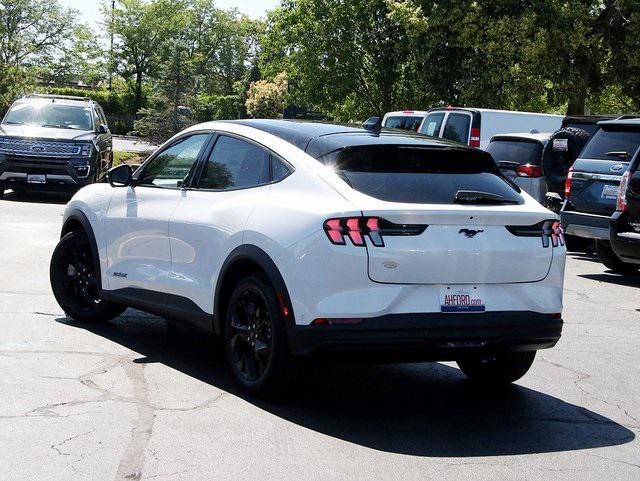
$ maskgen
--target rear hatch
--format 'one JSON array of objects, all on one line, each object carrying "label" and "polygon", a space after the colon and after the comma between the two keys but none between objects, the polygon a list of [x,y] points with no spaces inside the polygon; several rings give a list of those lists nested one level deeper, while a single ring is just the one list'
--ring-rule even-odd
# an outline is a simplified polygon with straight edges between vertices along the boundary
[{"label": "rear hatch", "polygon": [[542,280],[547,276],[553,256],[553,248],[543,242],[543,222],[555,216],[540,205],[523,197],[518,188],[502,176],[488,153],[461,147],[418,148],[414,146],[380,145],[345,148],[333,159],[335,171],[358,192],[353,200],[362,210],[365,222],[360,226],[368,238],[369,277],[374,281],[382,283],[413,284],[483,284],[533,282]]},{"label": "rear hatch", "polygon": [[542,170],[541,163],[544,144],[538,140],[534,139],[511,137],[494,137],[488,145],[487,150],[498,164],[503,174],[508,177],[522,187],[525,187],[519,184],[518,180],[522,178],[538,178],[542,176]]},{"label": "rear hatch", "polygon": [[618,189],[623,173],[627,169],[630,158],[640,146],[640,127],[617,126],[602,126],[591,139],[581,154],[579,159],[574,163],[571,175],[571,189],[569,197],[570,206],[577,211],[592,214],[609,216],[615,211],[617,194]]}]

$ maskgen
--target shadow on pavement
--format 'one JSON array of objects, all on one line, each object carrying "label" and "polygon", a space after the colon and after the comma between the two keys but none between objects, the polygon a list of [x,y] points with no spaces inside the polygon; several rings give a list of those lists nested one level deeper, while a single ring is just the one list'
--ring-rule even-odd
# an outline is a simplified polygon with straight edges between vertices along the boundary
[{"label": "shadow on pavement", "polygon": [[10,191],[6,191],[3,198],[0,201],[5,201],[27,203],[57,204],[65,205],[71,198],[73,194],[64,193],[41,191],[43,192],[23,191],[18,192]]},{"label": "shadow on pavement", "polygon": [[458,370],[441,364],[430,364],[359,366],[314,366],[305,371],[301,385],[288,396],[278,401],[253,398],[238,391],[225,365],[221,351],[211,337],[174,326],[163,320],[130,309],[124,316],[107,324],[97,325],[80,324],[66,318],[56,319],[61,323],[90,331],[142,355],[135,363],[162,363],[187,375],[243,398],[267,412],[309,429],[356,444],[381,451],[419,456],[454,457],[493,456],[567,451],[618,445],[630,442],[635,438],[633,432],[611,420],[582,407],[519,385],[497,391],[468,383]]},{"label": "shadow on pavement", "polygon": [[640,287],[640,275],[636,274],[622,275],[616,274],[610,271],[606,273],[600,274],[582,274],[577,276],[583,278],[616,285],[631,287]]}]

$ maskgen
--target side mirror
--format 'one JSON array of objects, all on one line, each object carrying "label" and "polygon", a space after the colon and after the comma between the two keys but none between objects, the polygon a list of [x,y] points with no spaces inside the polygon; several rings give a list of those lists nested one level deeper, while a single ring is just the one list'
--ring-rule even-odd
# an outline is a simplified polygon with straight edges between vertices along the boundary
[{"label": "side mirror", "polygon": [[555,213],[559,213],[562,207],[563,201],[559,194],[554,192],[550,192],[546,194],[544,204],[545,207]]},{"label": "side mirror", "polygon": [[379,117],[369,117],[362,125],[363,128],[372,132],[378,133],[381,131],[382,127],[382,119]]},{"label": "side mirror", "polygon": [[131,167],[127,164],[122,164],[117,166],[110,169],[107,173],[107,179],[112,187],[126,187],[132,185],[133,177],[133,171]]},{"label": "side mirror", "polygon": [[99,124],[97,132],[100,134],[105,134],[109,132],[108,126],[104,124]]}]

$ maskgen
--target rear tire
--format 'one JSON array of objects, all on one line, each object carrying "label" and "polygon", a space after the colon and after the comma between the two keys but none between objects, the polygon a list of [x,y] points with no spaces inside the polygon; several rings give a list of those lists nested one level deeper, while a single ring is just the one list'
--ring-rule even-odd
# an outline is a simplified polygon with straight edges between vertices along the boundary
[{"label": "rear tire", "polygon": [[127,308],[101,299],[97,278],[99,271],[94,264],[89,240],[85,232],[80,229],[69,233],[61,239],[53,253],[50,266],[50,280],[53,293],[59,305],[69,317],[77,321],[94,323],[107,321],[117,317]]},{"label": "rear tire", "polygon": [[528,351],[524,352],[512,352],[498,353],[490,357],[485,358],[467,359],[457,361],[459,368],[470,380],[484,384],[503,385],[509,384],[523,377],[529,370],[536,356],[536,351]]},{"label": "rear tire", "polygon": [[624,274],[632,274],[638,272],[639,266],[634,264],[625,263],[616,255],[611,246],[610,242],[598,240],[596,243],[596,252],[601,262],[609,269],[615,273]]},{"label": "rear tire", "polygon": [[227,360],[236,380],[244,390],[250,393],[271,396],[284,393],[294,383],[298,368],[298,362],[291,354],[286,331],[285,321],[282,315],[277,293],[266,276],[260,273],[251,273],[240,280],[232,292],[226,311],[224,341]]},{"label": "rear tire", "polygon": [[[562,198],[564,198],[564,187],[568,171],[575,161],[590,137],[589,133],[582,129],[570,127],[566,127],[554,132],[543,151],[542,160],[543,174],[548,186],[549,191],[557,193]],[[566,140],[567,144],[567,150],[556,151],[553,144],[556,139]]]}]

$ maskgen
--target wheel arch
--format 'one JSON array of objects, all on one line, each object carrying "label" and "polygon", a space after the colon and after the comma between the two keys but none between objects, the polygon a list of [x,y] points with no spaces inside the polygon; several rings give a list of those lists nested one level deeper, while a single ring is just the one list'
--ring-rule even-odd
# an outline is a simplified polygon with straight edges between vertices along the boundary
[{"label": "wheel arch", "polygon": [[258,271],[264,273],[268,278],[276,290],[281,307],[286,314],[284,314],[287,328],[293,325],[295,318],[289,293],[283,278],[275,263],[268,254],[257,246],[247,244],[239,246],[232,251],[224,262],[219,275],[215,290],[214,305],[213,328],[215,334],[219,335],[223,334],[224,321],[228,300],[234,287],[239,279],[246,273]]},{"label": "wheel arch", "polygon": [[73,231],[84,230],[89,240],[92,257],[97,273],[98,292],[102,292],[102,277],[101,266],[97,244],[94,232],[88,217],[80,209],[73,209],[66,218],[61,231],[61,238]]}]

